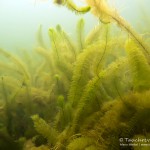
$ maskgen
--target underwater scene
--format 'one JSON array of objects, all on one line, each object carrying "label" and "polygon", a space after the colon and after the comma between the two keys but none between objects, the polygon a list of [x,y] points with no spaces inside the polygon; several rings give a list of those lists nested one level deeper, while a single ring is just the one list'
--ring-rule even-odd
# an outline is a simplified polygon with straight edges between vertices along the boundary
[{"label": "underwater scene", "polygon": [[0,85],[0,150],[150,150],[150,12],[149,8],[150,4],[150,0],[63,0],[0,0]]}]

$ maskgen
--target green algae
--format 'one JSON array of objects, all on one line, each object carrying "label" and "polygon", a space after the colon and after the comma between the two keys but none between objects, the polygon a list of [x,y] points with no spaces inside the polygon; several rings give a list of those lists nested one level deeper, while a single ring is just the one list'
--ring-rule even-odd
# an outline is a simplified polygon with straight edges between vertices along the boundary
[{"label": "green algae", "polygon": [[[90,7],[79,8],[70,1],[55,1],[55,3],[63,4],[73,11],[80,13],[81,12],[85,13],[90,10],[96,9],[94,13],[103,23],[96,26],[88,35],[84,35],[84,27],[86,24],[82,18],[77,24],[77,38],[75,42],[63,29],[60,25],[49,29],[48,33],[51,43],[51,48],[46,47],[42,35],[42,28],[40,25],[37,35],[37,40],[39,45],[34,52],[24,55],[17,56],[6,51],[0,48],[1,57],[6,61],[0,61],[0,145],[0,149],[7,149],[11,148],[17,150],[21,149],[26,150],[32,149],[39,150],[99,150],[120,150],[120,138],[126,138],[149,137],[150,131],[150,103],[149,99],[150,95],[150,69],[148,56],[149,50],[146,43],[147,39],[142,38],[129,26],[127,22],[118,15],[114,17],[113,10],[108,7],[103,0],[103,9],[97,4],[98,0],[94,2],[87,0]],[[114,29],[110,23],[117,22],[125,31],[118,37],[113,34]],[[124,144],[130,144],[126,140]],[[129,40],[127,34],[131,35]],[[95,8],[96,3],[99,7]],[[127,147],[129,150],[131,147]]]}]

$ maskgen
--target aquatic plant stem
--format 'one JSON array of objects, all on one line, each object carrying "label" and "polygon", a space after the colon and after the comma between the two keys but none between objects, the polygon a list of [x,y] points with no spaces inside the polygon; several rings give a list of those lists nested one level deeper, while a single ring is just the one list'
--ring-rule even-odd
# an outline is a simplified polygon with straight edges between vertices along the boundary
[{"label": "aquatic plant stem", "polygon": [[99,18],[101,22],[106,24],[115,22],[116,23],[120,26],[120,28],[124,29],[130,36],[141,48],[146,56],[147,57],[149,57],[150,53],[149,48],[140,35],[135,31],[134,30],[128,22],[129,21],[126,21],[122,16],[121,18],[120,14],[116,11],[117,10],[109,6],[109,4],[105,1],[107,0],[86,0],[87,4],[91,7],[91,11],[95,16]]},{"label": "aquatic plant stem", "polygon": [[114,8],[110,7],[106,0],[86,0],[87,4],[91,7],[91,12],[103,22],[109,23],[114,22],[115,22],[129,34],[143,50],[145,55],[147,56],[145,57],[149,57],[149,52],[150,54],[149,48],[140,35],[134,31],[130,25],[125,19],[120,16],[118,12]]},{"label": "aquatic plant stem", "polygon": [[[142,49],[144,53],[148,60],[150,57],[150,52],[149,48],[150,49],[139,34],[134,31],[128,22],[117,13],[115,9],[113,9],[107,4],[106,0],[86,0],[86,2],[91,9],[88,10],[91,10],[94,15],[100,19],[102,23],[110,23],[114,21],[115,22],[129,34]],[[65,1],[68,3],[69,3],[69,1]],[[70,0],[71,2],[73,1],[71,0]],[[72,10],[74,10],[73,8]]]},{"label": "aquatic plant stem", "polygon": [[105,38],[106,38],[105,41],[104,49],[101,57],[97,65],[96,69],[96,73],[99,78],[99,67],[106,53],[108,41],[108,26],[107,26]]},{"label": "aquatic plant stem", "polygon": [[109,16],[119,25],[124,29],[126,30],[124,31],[128,31],[127,32],[137,43],[144,51],[144,53],[148,55],[149,57],[150,53],[149,55],[149,49],[147,45],[143,40],[136,32],[136,31],[133,30],[129,24],[125,19],[118,15],[117,16],[112,14],[112,15]]},{"label": "aquatic plant stem", "polygon": [[[110,23],[114,21],[115,22],[128,33],[131,37],[131,38],[135,40],[135,41],[141,48],[142,49],[145,56],[148,60],[149,63],[150,54],[150,50],[149,46],[145,43],[141,36],[135,31],[134,30],[127,21],[118,14],[117,11],[109,6],[106,0],[86,0],[87,6],[87,11],[82,11],[84,12],[88,12],[90,9],[95,16],[99,18],[102,23],[106,23],[106,24]],[[77,7],[72,0],[66,0],[62,2],[64,2],[69,5],[71,3],[72,8],[71,10],[75,12],[76,12],[76,10],[75,8]],[[61,3],[59,3],[62,5],[65,5]],[[54,2],[57,3],[59,2]]]}]

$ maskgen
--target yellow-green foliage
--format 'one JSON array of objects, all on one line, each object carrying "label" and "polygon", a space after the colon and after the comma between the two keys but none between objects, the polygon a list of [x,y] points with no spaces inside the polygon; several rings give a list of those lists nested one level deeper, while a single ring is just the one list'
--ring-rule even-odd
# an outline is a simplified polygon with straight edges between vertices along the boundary
[{"label": "yellow-green foliage", "polygon": [[[91,77],[91,70],[88,69],[90,65],[91,65],[94,60],[95,59],[99,59],[95,56],[101,56],[102,54],[103,46],[104,48],[103,43],[101,45],[97,44],[98,45],[92,45],[86,49],[85,48],[84,52],[79,55],[78,59],[77,59],[75,68],[73,73],[73,77],[69,93],[69,100],[73,102],[73,105],[77,106],[76,105],[76,104],[79,99],[80,98],[83,91],[83,88],[87,82]],[[96,65],[95,63],[94,65]],[[86,75],[85,73],[86,71]]]},{"label": "yellow-green foliage", "polygon": [[99,41],[97,40],[101,37],[99,36],[102,35],[102,26],[100,25],[96,25],[98,26],[95,26],[93,30],[88,34],[85,40],[85,46],[87,46],[94,43],[94,42]]},{"label": "yellow-green foliage", "polygon": [[[125,64],[125,59],[122,59],[117,62],[113,63],[105,70],[100,72],[100,74],[89,81],[83,92],[82,96],[73,120],[73,125],[74,131],[77,128],[79,129],[81,127],[79,127],[87,116],[91,115],[92,112],[98,111],[101,106],[101,103],[104,101],[102,100],[106,101],[108,96],[109,96],[108,93],[107,93],[103,90],[103,85],[101,85],[103,81],[111,79],[110,82],[113,82],[114,80],[114,78],[119,78],[118,76],[116,77],[116,74],[124,68]],[[97,89],[98,88],[101,87],[101,88],[97,90],[100,91],[103,96],[102,98],[96,99],[96,95]],[[114,86],[114,91],[111,92],[114,92],[110,94],[115,94],[116,97],[117,96],[118,92],[115,86],[116,85],[112,85]],[[114,95],[109,95],[113,97],[114,97]],[[120,87],[117,84],[118,88]],[[76,127],[74,127],[74,126],[78,126]],[[104,98],[106,99],[101,99]],[[120,74],[119,76],[121,76]]]},{"label": "yellow-green foliage", "polygon": [[[147,43],[143,40],[141,36],[138,35],[130,25],[125,19],[121,17],[115,8],[111,7],[107,1],[108,0],[86,0],[87,5],[91,8],[91,11],[102,23],[107,24],[113,22],[115,22],[116,23],[128,33],[142,49],[144,54],[149,58],[150,53],[150,49]],[[73,1],[71,0],[65,1],[63,1],[68,4],[68,3]],[[76,12],[76,9],[71,9]],[[65,3],[59,3],[62,5]]]},{"label": "yellow-green foliage", "polygon": [[28,140],[24,145],[24,150],[49,150],[49,147],[44,145],[42,145],[38,147],[37,148],[31,140]]},{"label": "yellow-green foliage", "polygon": [[78,40],[79,46],[79,50],[83,50],[84,46],[84,26],[85,24],[83,19],[80,19],[77,25],[77,38],[79,41]]},{"label": "yellow-green foliage", "polygon": [[40,25],[38,30],[37,33],[37,41],[39,45],[40,46],[44,48],[46,48],[46,45],[43,38],[42,31],[42,25]]},{"label": "yellow-green foliage", "polygon": [[82,138],[79,138],[72,140],[68,146],[67,145],[67,150],[78,150],[89,149],[89,146],[90,148],[92,144],[93,146],[94,142],[93,139],[88,138],[84,137],[80,137]]},{"label": "yellow-green foliage", "polygon": [[23,75],[23,77],[24,75],[26,79],[29,79],[30,77],[30,75],[29,75],[27,70],[25,64],[23,64],[23,62],[18,58],[14,56],[6,51],[2,49],[0,49],[0,53],[3,55],[15,64],[18,68],[17,68],[19,73]]},{"label": "yellow-green foliage", "polygon": [[148,135],[149,133],[149,126],[150,120],[148,116],[149,116],[150,112],[150,103],[148,99],[149,99],[150,92],[149,91],[141,93],[130,94],[124,97],[123,101],[118,100],[107,102],[109,103],[104,103],[101,109],[102,114],[98,115],[99,121],[96,120],[94,128],[90,131],[90,129],[87,133],[83,133],[85,134],[91,137],[91,136],[96,140],[100,139],[100,141],[104,141],[100,144],[105,147],[107,148],[104,149],[110,149],[110,145],[112,146],[111,148],[115,150],[120,148],[119,147],[119,137],[125,138],[125,137],[129,138],[133,138],[137,134],[142,134],[143,136],[144,132],[142,131],[146,130]]},{"label": "yellow-green foliage", "polygon": [[97,16],[97,17],[101,19],[101,21],[107,23],[111,22],[112,19],[111,16],[112,15],[115,13],[116,13],[114,9],[111,8],[108,4],[106,0],[99,0],[101,1],[97,0],[86,0],[87,3],[91,8],[92,13]]},{"label": "yellow-green foliage", "polygon": [[[150,138],[149,134],[145,135],[147,136],[143,135],[136,135],[132,138],[137,139],[141,139],[142,140],[143,138],[143,141],[139,142],[133,142],[134,144],[138,144],[141,145],[139,144],[143,145],[141,144],[145,145],[144,144],[146,145],[140,148],[142,150],[149,150],[149,145],[148,147],[149,142],[145,141]],[[138,145],[137,147],[134,147],[134,150],[139,150],[139,149]]]},{"label": "yellow-green foliage", "polygon": [[[0,140],[8,141],[1,136],[1,129],[14,141],[19,141],[20,137],[26,137],[24,148],[26,150],[31,149],[44,150],[48,149],[55,150],[110,150],[120,150],[119,141],[119,137],[126,137],[133,138],[139,135],[142,137],[150,134],[150,129],[149,127],[150,121],[149,117],[150,113],[150,103],[149,99],[150,95],[150,72],[148,51],[148,47],[142,39],[114,9],[109,6],[105,0],[87,0],[88,6],[83,8],[79,8],[70,0],[55,0],[55,3],[63,5],[76,12],[86,12],[90,10],[105,24],[100,24],[93,28],[93,30],[86,35],[84,33],[84,27],[86,24],[82,18],[77,24],[77,39],[73,40],[62,28],[60,25],[49,29],[48,34],[51,46],[48,48],[45,43],[42,33],[42,28],[40,25],[37,35],[38,46],[33,52],[29,53],[21,50],[19,55],[14,55],[0,48],[0,59],[0,119]],[[108,22],[115,22],[130,35],[131,40],[127,40],[127,37],[123,35],[119,32],[116,37],[116,33],[110,25],[108,27]]]},{"label": "yellow-green foliage", "polygon": [[143,54],[137,46],[133,41],[127,41],[126,46],[127,47],[125,47],[129,56],[129,61],[131,65],[131,70],[132,70],[134,86],[135,90],[139,90],[139,91],[147,89],[149,89],[150,85],[150,75],[149,77],[150,72],[150,68],[147,60],[144,56]]},{"label": "yellow-green foliage", "polygon": [[85,13],[89,11],[90,9],[90,7],[88,6],[83,7],[79,7],[72,1],[74,0],[54,0],[54,3],[61,5],[64,5],[69,9],[77,13]]},{"label": "yellow-green foliage", "polygon": [[53,146],[55,143],[56,143],[58,134],[56,130],[54,129],[41,118],[37,115],[33,115],[35,116],[32,116],[32,120],[34,121],[34,126],[38,133],[39,133],[46,138],[47,138],[49,144]]}]

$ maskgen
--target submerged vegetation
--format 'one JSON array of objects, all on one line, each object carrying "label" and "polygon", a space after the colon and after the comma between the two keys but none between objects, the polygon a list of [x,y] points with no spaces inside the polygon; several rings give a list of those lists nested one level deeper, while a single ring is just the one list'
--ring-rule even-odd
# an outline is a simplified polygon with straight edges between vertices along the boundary
[{"label": "submerged vegetation", "polygon": [[[118,150],[120,149],[120,138],[127,138],[131,139],[138,138],[149,138],[150,136],[150,77],[149,54],[149,46],[147,46],[148,37],[143,38],[134,31],[128,24],[116,11],[109,8],[104,0],[87,0],[88,7],[78,8],[71,0],[65,1],[57,0],[55,3],[61,4],[78,13],[78,11],[85,13],[91,10],[102,22],[95,27],[86,36],[84,33],[84,26],[86,25],[83,19],[80,19],[77,24],[76,40],[73,40],[63,29],[60,25],[49,29],[48,33],[52,47],[48,48],[42,37],[42,26],[40,26],[37,36],[38,46],[34,51],[30,52],[22,51],[15,55],[0,48],[0,149],[5,150],[70,150]],[[115,22],[125,31],[114,31],[114,27],[110,23]],[[132,141],[121,141],[125,144],[130,144]],[[131,146],[127,146],[126,149],[131,149]],[[137,146],[132,148],[136,150]]]}]

